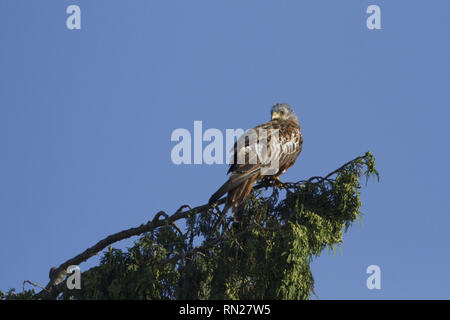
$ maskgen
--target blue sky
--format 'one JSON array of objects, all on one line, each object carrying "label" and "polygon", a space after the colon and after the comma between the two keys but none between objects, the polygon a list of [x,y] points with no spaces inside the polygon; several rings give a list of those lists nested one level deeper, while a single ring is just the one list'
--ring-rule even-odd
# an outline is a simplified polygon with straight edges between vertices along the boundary
[{"label": "blue sky", "polygon": [[[283,181],[294,181],[328,173],[349,160],[369,150],[374,153],[381,176],[380,184],[372,180],[362,191],[363,228],[356,222],[345,236],[341,254],[324,253],[312,263],[318,299],[450,299],[449,255],[450,199],[448,195],[449,168],[450,106],[450,2],[445,0],[423,1],[360,1],[193,1],[95,0],[49,1],[1,0],[0,8],[0,291],[13,287],[20,290],[25,279],[44,285],[48,282],[48,270],[79,253],[107,235],[145,222],[161,210],[171,213],[183,204],[202,205],[225,180],[226,165],[173,165],[169,154],[175,143],[170,141],[172,130],[179,128],[193,129],[194,120],[202,120],[204,129],[249,128],[268,120],[270,107],[277,102],[289,102],[294,108],[301,122],[305,148],[296,163],[283,177]],[[72,4],[80,5],[82,15],[82,30],[67,30],[65,9]],[[365,9],[372,4],[380,5],[382,30],[367,30]],[[368,290],[366,268],[373,263],[381,267],[381,290]],[[96,265],[98,257],[80,265],[82,271]],[[115,246],[121,248],[132,245],[125,241]]]}]

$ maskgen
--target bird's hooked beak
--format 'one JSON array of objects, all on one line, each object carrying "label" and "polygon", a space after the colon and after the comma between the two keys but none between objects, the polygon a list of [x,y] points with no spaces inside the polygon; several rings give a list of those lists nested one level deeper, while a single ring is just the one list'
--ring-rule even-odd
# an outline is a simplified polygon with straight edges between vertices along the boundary
[{"label": "bird's hooked beak", "polygon": [[279,119],[281,117],[279,113],[280,112],[273,111],[271,116],[271,120]]}]

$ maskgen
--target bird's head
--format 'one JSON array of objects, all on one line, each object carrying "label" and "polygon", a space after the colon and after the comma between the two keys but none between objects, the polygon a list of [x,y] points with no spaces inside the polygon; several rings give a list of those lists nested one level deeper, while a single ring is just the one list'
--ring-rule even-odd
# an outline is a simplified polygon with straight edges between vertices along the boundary
[{"label": "bird's head", "polygon": [[289,104],[285,103],[276,103],[271,109],[271,120],[276,120],[276,119],[280,120],[284,120],[293,121],[298,123],[298,120],[292,108]]}]

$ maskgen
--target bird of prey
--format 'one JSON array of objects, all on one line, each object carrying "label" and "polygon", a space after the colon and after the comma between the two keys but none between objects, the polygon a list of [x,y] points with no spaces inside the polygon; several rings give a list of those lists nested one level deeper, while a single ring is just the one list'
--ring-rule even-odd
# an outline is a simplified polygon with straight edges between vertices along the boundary
[{"label": "bird of prey", "polygon": [[[245,133],[234,144],[232,160],[228,172],[231,174],[228,180],[213,194],[209,200],[210,205],[214,204],[224,195],[228,193],[225,207],[222,213],[226,213],[231,207],[234,215],[234,209],[239,208],[244,204],[252,189],[254,183],[264,178],[269,178],[275,183],[280,183],[279,176],[294,164],[302,149],[303,138],[297,117],[290,105],[283,103],[277,103],[271,109],[271,120],[264,124],[255,127]],[[253,139],[248,132],[254,134]]]}]

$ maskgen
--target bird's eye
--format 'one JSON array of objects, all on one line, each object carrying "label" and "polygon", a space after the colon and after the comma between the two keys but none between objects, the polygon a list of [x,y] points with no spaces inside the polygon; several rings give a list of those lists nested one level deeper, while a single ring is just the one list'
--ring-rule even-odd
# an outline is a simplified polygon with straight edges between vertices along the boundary
[{"label": "bird's eye", "polygon": [[284,110],[281,110],[280,113],[282,115],[284,115],[285,111],[284,113]]}]

